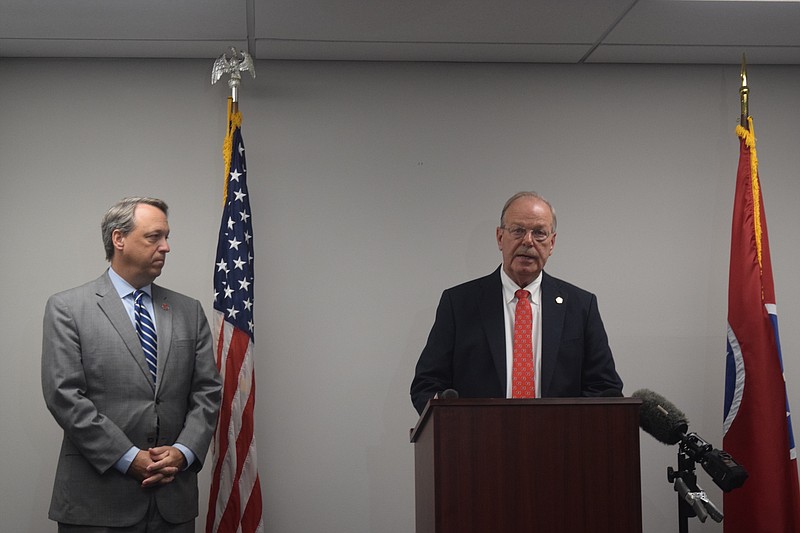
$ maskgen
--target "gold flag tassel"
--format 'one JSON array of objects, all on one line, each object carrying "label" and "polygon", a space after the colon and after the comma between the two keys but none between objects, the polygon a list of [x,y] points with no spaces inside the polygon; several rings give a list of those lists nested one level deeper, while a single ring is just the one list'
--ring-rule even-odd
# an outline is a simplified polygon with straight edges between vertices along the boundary
[{"label": "gold flag tassel", "polygon": [[227,197],[233,146],[233,134],[236,128],[240,127],[242,122],[242,117],[241,113],[238,109],[238,103],[233,102],[233,98],[229,96],[227,100],[227,122],[228,126],[226,136],[223,143],[223,155],[225,172],[223,192],[223,207],[225,204]]},{"label": "gold flag tassel", "polygon": [[749,114],[749,88],[747,82],[746,57],[743,53],[740,73],[741,83],[739,92],[741,107],[741,122],[736,128],[736,135],[744,141],[750,152],[750,169],[751,191],[753,202],[753,215],[754,231],[759,268],[762,269],[762,231],[760,213],[761,209],[760,202],[760,184],[758,174],[758,163],[756,149],[756,141],[752,117]]}]

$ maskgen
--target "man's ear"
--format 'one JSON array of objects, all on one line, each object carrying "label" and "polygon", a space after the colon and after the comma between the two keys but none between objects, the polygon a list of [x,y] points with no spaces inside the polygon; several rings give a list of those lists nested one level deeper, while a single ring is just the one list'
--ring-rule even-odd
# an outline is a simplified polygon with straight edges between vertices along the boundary
[{"label": "man's ear", "polygon": [[116,251],[117,250],[122,250],[124,246],[125,235],[120,229],[114,229],[111,236],[112,243]]}]

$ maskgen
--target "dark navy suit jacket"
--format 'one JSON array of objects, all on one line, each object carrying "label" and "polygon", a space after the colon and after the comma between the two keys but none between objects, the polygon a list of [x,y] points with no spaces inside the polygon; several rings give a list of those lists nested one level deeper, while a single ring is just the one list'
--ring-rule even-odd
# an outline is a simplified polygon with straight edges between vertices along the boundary
[{"label": "dark navy suit jacket", "polygon": [[[444,291],[437,309],[435,321],[417,364],[411,387],[411,400],[419,414],[435,393],[454,388],[462,398],[506,398],[506,356],[502,286],[499,268],[490,275],[470,281]],[[542,327],[541,396],[546,397],[569,397],[596,396],[622,390],[622,382],[616,371],[607,336],[599,313],[595,295],[543,272],[541,285]]]}]

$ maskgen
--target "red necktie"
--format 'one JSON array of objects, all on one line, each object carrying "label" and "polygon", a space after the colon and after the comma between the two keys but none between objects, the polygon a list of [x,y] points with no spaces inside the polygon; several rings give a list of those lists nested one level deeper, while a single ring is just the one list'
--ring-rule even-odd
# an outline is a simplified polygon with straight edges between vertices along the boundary
[{"label": "red necktie", "polygon": [[532,311],[528,291],[520,289],[515,294],[518,300],[515,311],[514,326],[512,384],[512,398],[535,398],[534,364],[532,342]]}]

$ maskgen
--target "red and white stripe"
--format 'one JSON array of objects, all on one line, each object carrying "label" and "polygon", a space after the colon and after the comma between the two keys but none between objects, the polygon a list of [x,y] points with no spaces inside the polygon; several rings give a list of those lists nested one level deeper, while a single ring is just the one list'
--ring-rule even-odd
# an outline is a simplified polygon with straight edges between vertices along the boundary
[{"label": "red and white stripe", "polygon": [[216,312],[214,322],[217,362],[223,381],[223,395],[218,424],[212,454],[214,467],[206,527],[206,533],[251,533],[264,531],[261,491],[257,468],[256,442],[254,432],[255,379],[253,353],[253,344],[249,335],[225,321],[223,313]]}]

